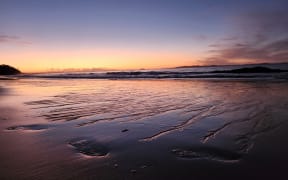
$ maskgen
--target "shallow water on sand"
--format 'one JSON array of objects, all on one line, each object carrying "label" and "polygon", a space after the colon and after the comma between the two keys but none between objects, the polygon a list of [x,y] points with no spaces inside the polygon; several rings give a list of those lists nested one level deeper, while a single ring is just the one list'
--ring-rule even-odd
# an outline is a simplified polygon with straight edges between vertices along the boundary
[{"label": "shallow water on sand", "polygon": [[220,178],[224,179],[259,178],[272,177],[283,175],[286,167],[282,164],[288,161],[288,148],[284,141],[287,136],[288,104],[288,81],[232,80],[115,80],[60,79],[56,80],[42,79],[22,79],[11,81],[1,81],[0,102],[0,142],[2,146],[0,153],[0,179],[27,179],[90,179],[203,179]]}]

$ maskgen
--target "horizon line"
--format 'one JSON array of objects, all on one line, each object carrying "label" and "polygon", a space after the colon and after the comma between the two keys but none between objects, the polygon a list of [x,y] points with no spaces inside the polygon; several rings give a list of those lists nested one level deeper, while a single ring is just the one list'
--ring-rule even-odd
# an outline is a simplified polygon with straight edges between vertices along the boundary
[{"label": "horizon line", "polygon": [[[168,67],[140,68],[115,68],[103,67],[83,68],[62,68],[64,69],[58,68],[51,68],[45,71],[33,71],[27,72],[29,71],[23,71],[22,73],[32,74],[43,73],[56,73],[75,72],[93,72],[112,71],[130,71],[149,70],[169,69],[192,68],[209,67],[228,66],[236,66],[255,65],[260,65],[279,64],[288,64],[288,62],[281,62],[273,63],[269,62],[265,63],[255,63],[235,64],[223,64],[199,65],[190,65],[178,66]],[[17,67],[17,68],[21,71],[21,69]]]}]

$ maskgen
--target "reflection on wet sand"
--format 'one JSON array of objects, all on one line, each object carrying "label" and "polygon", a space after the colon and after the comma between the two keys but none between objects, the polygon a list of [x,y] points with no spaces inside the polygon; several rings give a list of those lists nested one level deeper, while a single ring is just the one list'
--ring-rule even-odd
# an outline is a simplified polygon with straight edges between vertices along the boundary
[{"label": "reflection on wet sand", "polygon": [[[88,178],[97,176],[90,169],[100,166],[106,170],[99,174],[106,179],[111,179],[112,175],[107,174],[107,167],[119,169],[119,163],[130,172],[135,162],[141,162],[145,159],[151,167],[149,172],[143,174],[139,179],[146,179],[151,172],[159,171],[159,177],[162,178],[161,169],[175,166],[192,167],[197,166],[197,162],[201,161],[209,168],[213,163],[238,164],[245,163],[259,136],[272,133],[281,127],[284,127],[288,116],[288,99],[286,95],[288,91],[288,82],[282,81],[223,80],[93,80],[23,80],[17,83],[6,84],[16,89],[23,96],[29,92],[31,98],[25,98],[17,101],[32,111],[26,119],[43,119],[48,122],[44,124],[38,122],[28,123],[23,121],[9,125],[3,128],[12,132],[16,130],[31,130],[39,132],[40,141],[44,142],[47,138],[54,143],[64,148],[69,147],[66,151],[71,153],[76,152],[81,154],[85,157],[105,157],[100,160],[110,164],[103,167],[98,163],[99,159],[88,158],[92,164],[87,165],[84,175]],[[122,177],[126,171],[120,172],[111,171]],[[31,91],[35,91],[35,96],[31,95]],[[194,176],[185,171],[188,176]],[[164,161],[160,165],[156,163]],[[80,169],[79,174],[84,173]],[[134,179],[132,176],[126,179]]]},{"label": "reflection on wet sand", "polygon": [[[253,144],[252,138],[263,131],[268,131],[278,126],[281,122],[270,120],[274,117],[269,117],[269,110],[275,108],[280,105],[274,94],[273,98],[275,102],[265,102],[265,99],[273,89],[273,85],[258,83],[224,82],[178,81],[171,82],[169,81],[157,81],[147,82],[125,81],[123,86],[121,81],[117,81],[115,87],[107,91],[103,91],[109,87],[102,87],[103,89],[94,90],[93,87],[80,87],[72,92],[56,95],[47,99],[29,102],[24,103],[35,109],[45,109],[45,112],[41,111],[40,115],[51,121],[55,121],[62,120],[67,121],[76,120],[80,121],[77,125],[81,127],[105,121],[112,121],[131,124],[141,120],[145,125],[145,119],[173,111],[177,111],[178,116],[171,124],[167,124],[166,127],[153,134],[138,140],[143,141],[150,141],[165,135],[188,128],[197,122],[210,118],[223,116],[219,124],[220,126],[213,129],[207,129],[207,133],[202,137],[202,142],[205,143],[213,137],[214,138],[222,131],[232,126],[245,123],[249,124],[249,129],[243,135],[239,135],[236,142],[243,146],[242,151],[247,151]],[[241,117],[229,117],[226,122],[225,115],[237,114],[235,113],[242,113]],[[279,87],[273,90],[279,91]],[[158,125],[156,120],[155,125]]]}]

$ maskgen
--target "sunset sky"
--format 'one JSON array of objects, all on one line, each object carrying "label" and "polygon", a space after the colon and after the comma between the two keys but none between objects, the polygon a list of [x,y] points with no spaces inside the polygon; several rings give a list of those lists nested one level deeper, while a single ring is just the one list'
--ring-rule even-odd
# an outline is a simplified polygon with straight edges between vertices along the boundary
[{"label": "sunset sky", "polygon": [[272,62],[288,62],[288,0],[241,0],[237,1],[231,0],[0,0],[0,64],[8,64],[16,67],[25,72],[38,72],[63,69],[81,69],[98,68],[121,69],[157,68],[191,65],[231,64]]}]

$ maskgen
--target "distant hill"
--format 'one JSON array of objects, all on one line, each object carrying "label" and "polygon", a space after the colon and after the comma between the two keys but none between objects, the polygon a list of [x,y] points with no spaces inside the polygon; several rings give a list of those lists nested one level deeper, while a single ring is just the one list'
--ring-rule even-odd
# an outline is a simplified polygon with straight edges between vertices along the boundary
[{"label": "distant hill", "polygon": [[217,71],[212,71],[212,73],[272,73],[287,72],[287,70],[275,69],[273,69],[265,67],[259,66],[255,66],[257,67],[243,68],[235,69],[231,70]]},{"label": "distant hill", "polygon": [[2,64],[4,65],[0,65],[0,75],[13,75],[20,74],[21,72],[21,71],[15,68],[8,65]]}]

